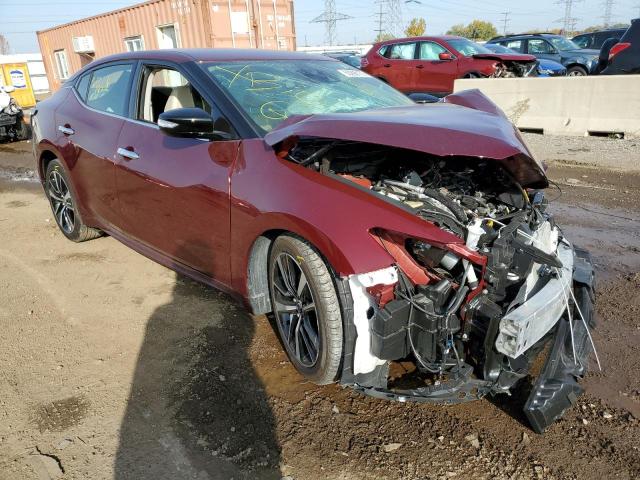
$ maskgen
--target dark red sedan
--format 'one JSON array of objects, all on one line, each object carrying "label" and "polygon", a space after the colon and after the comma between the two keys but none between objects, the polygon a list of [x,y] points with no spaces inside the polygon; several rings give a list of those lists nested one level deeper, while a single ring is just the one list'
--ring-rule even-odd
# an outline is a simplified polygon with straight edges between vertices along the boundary
[{"label": "dark red sedan", "polygon": [[465,38],[454,36],[430,36],[389,40],[375,44],[361,61],[362,69],[368,73],[385,81],[404,93],[418,93],[447,94],[453,92],[454,80],[459,78],[502,77],[524,77],[536,75],[537,60],[535,56],[523,54],[499,54]]},{"label": "dark red sedan", "polygon": [[[514,127],[493,103],[476,91],[452,95],[433,105],[418,105],[383,82],[329,57],[254,50],[171,50],[128,53],[96,60],[72,77],[54,96],[39,104],[33,117],[34,151],[40,178],[61,232],[72,241],[84,241],[107,234],[169,268],[241,298],[254,314],[272,314],[289,358],[302,375],[320,384],[336,381],[380,398],[449,403],[472,400],[513,389],[546,344],[550,343],[547,367],[540,376],[525,411],[539,432],[562,413],[581,390],[576,378],[583,374],[592,319],[592,270],[587,252],[572,247],[547,213],[543,191],[548,184],[542,165],[534,159]],[[390,363],[403,361],[408,378],[389,380]]]}]

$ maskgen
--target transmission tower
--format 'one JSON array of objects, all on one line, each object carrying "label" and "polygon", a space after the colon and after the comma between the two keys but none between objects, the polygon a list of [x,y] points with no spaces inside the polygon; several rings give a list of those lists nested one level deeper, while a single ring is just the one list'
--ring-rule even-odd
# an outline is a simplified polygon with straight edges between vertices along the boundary
[{"label": "transmission tower", "polygon": [[511,12],[507,11],[508,12],[502,12],[501,14],[503,17],[502,21],[503,23],[503,35],[505,35],[507,34],[507,30],[508,24],[510,20],[510,16]]},{"label": "transmission tower", "polygon": [[403,27],[402,8],[402,4],[401,0],[386,0],[387,7],[388,29],[389,33],[391,33],[395,36],[403,36]]},{"label": "transmission tower", "polygon": [[557,21],[563,23],[563,34],[568,35],[574,31],[578,20],[579,19],[572,16],[572,9],[575,3],[580,2],[584,0],[559,0],[555,3],[565,6],[565,14],[563,18]]},{"label": "transmission tower", "polygon": [[325,0],[324,3],[325,8],[322,14],[311,20],[311,23],[325,23],[325,43],[328,45],[335,45],[335,30],[337,21],[353,18],[352,16],[336,12],[335,0]]},{"label": "transmission tower", "polygon": [[613,1],[615,0],[607,0],[603,3],[604,9],[604,13],[602,16],[605,29],[606,28],[608,28],[611,24],[613,6],[615,2]]}]

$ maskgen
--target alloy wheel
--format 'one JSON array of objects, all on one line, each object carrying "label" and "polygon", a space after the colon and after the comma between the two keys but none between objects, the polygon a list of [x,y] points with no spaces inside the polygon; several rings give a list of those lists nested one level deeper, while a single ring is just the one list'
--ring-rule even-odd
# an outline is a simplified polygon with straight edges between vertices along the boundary
[{"label": "alloy wheel", "polygon": [[314,366],[318,361],[320,350],[320,336],[317,311],[311,290],[304,272],[296,260],[287,253],[280,253],[276,258],[271,280],[273,288],[274,311],[283,342],[290,354],[303,366],[309,368]]},{"label": "alloy wheel", "polygon": [[56,170],[51,170],[47,183],[48,187],[47,193],[49,197],[54,215],[59,226],[65,233],[70,234],[73,232],[75,225],[75,209],[68,186],[63,176]]}]

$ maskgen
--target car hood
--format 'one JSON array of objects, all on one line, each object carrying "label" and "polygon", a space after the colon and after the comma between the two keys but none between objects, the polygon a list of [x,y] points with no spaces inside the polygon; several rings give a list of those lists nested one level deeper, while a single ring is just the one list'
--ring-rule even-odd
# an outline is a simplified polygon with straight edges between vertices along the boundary
[{"label": "car hood", "polygon": [[567,67],[565,67],[561,64],[555,61],[546,59],[539,59],[539,66],[543,69],[545,69],[550,70],[548,69],[557,70],[563,70]]},{"label": "car hood", "polygon": [[561,51],[560,53],[562,57],[587,56],[585,57],[598,57],[600,52],[594,49],[578,49],[574,50]]},{"label": "car hood", "polygon": [[481,54],[474,54],[472,58],[481,59],[491,59],[503,61],[511,61],[532,62],[536,60],[536,57],[532,55],[522,54],[513,54],[491,53],[485,53]]},{"label": "car hood", "polygon": [[413,150],[444,157],[462,156],[496,160],[524,187],[543,188],[549,186],[542,164],[533,158],[519,132],[499,108],[478,90],[469,90],[446,96],[443,102],[429,104],[387,108],[348,113],[335,113],[291,117],[263,137],[265,142],[271,146],[300,137],[311,137],[363,142]]}]

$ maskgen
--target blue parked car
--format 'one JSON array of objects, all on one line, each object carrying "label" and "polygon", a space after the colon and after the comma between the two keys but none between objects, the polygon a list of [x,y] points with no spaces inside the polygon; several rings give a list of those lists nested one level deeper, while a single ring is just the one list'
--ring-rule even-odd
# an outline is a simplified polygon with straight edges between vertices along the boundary
[{"label": "blue parked car", "polygon": [[[545,77],[566,76],[568,70],[561,64],[552,60],[542,58],[538,58],[539,65],[538,66],[538,77]],[[498,44],[486,44],[483,46],[496,53],[519,53],[511,49]]]}]

